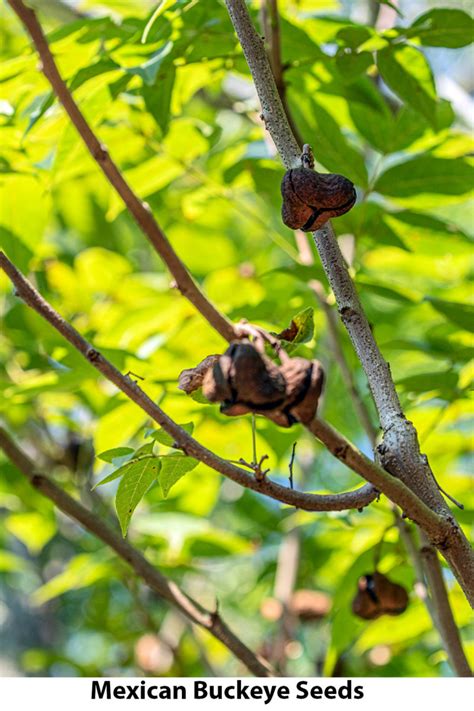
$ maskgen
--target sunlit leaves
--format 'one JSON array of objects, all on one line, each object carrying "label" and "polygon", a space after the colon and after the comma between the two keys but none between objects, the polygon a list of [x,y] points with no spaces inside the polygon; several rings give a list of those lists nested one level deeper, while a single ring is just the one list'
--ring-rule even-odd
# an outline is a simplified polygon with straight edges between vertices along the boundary
[{"label": "sunlit leaves", "polygon": [[159,480],[165,499],[166,498],[172,486],[186,474],[191,471],[197,466],[199,462],[193,458],[184,456],[179,454],[175,454],[163,458]]},{"label": "sunlit leaves", "polygon": [[466,303],[458,303],[433,297],[427,297],[427,301],[431,304],[433,308],[444,316],[454,324],[468,331],[474,331],[474,306]]},{"label": "sunlit leaves", "polygon": [[408,45],[394,45],[381,50],[377,54],[377,65],[384,80],[392,90],[401,98],[422,114],[429,122],[436,126],[437,99],[433,76],[429,65],[423,54],[417,49]]},{"label": "sunlit leaves", "polygon": [[[436,48],[426,54],[417,47],[465,47],[473,22],[460,10],[432,9],[410,24],[406,16],[384,31],[326,13],[327,3],[305,1],[280,5],[282,51],[289,109],[304,141],[312,145],[319,170],[340,172],[358,183],[359,204],[333,223],[342,244],[352,244],[349,268],[384,356],[389,361],[406,414],[419,430],[422,447],[441,482],[467,505],[462,521],[468,527],[472,508],[467,477],[469,440],[467,389],[472,378],[472,314],[469,272],[471,223],[467,193],[472,184],[471,139],[449,103],[437,97],[430,64],[457,81],[459,62],[445,62]],[[277,551],[286,531],[298,527],[301,549],[298,585],[322,589],[333,598],[333,616],[297,629],[304,653],[288,662],[289,675],[312,675],[315,659],[327,656],[326,671],[340,654],[348,675],[445,673],[433,660],[439,643],[415,599],[403,617],[363,624],[351,616],[350,601],[358,575],[369,571],[386,528],[380,564],[410,582],[412,578],[388,505],[380,500],[360,514],[321,516],[288,509],[234,484],[176,449],[174,439],[121,394],[11,293],[10,285],[2,280],[4,310],[0,343],[0,408],[8,426],[32,455],[44,457],[55,480],[102,515],[115,496],[123,533],[132,525],[135,544],[156,563],[212,599],[217,592],[236,625],[248,625],[248,640],[264,640],[271,631],[259,613],[262,601],[273,594]],[[371,453],[334,358],[325,318],[307,284],[316,278],[327,284],[310,235],[300,241],[280,223],[282,168],[259,118],[260,108],[223,2],[156,2],[144,9],[138,0],[104,0],[109,17],[81,18],[47,33],[64,77],[81,109],[138,195],[147,202],[176,250],[209,296],[236,322],[243,317],[276,333],[296,322],[288,348],[322,360],[328,374],[322,416]],[[167,272],[88,153],[41,73],[34,52],[15,58],[27,45],[13,17],[14,45],[7,44],[0,76],[4,103],[0,104],[0,244],[58,310],[109,359],[201,443],[227,459],[252,458],[251,418],[231,418],[177,390],[178,372],[226,346],[173,286]],[[75,525],[38,508],[39,495],[2,460],[0,482],[5,550],[0,556],[6,599],[45,582],[33,599],[40,603],[53,598],[62,623],[55,631],[55,656],[23,654],[21,670],[80,673],[88,676],[117,674],[117,658],[134,660],[130,639],[139,640],[145,629],[129,574],[126,587],[92,538]],[[338,491],[357,480],[298,427],[283,431],[261,416],[256,424],[258,456],[268,453],[272,479],[286,484],[292,445],[296,441],[295,483],[302,489]],[[84,462],[72,473],[66,456],[72,432],[98,453],[93,470]],[[372,407],[366,379],[342,326],[341,345],[362,398]],[[203,672],[186,632],[177,652],[184,671]],[[376,669],[367,658],[374,645],[398,641],[391,661]],[[220,674],[240,673],[205,640],[203,649]],[[457,620],[465,620],[456,593],[451,590]],[[152,629],[158,631],[162,609],[155,609]],[[87,666],[77,662],[79,649],[87,651]],[[97,649],[97,667],[92,667],[90,649]],[[94,634],[91,644],[77,635]],[[80,633],[74,624],[80,609]]]},{"label": "sunlit leaves", "polygon": [[407,36],[412,39],[418,39],[422,45],[441,47],[459,48],[469,44],[474,40],[474,20],[469,14],[459,9],[455,9],[435,8],[418,17],[406,33]]},{"label": "sunlit leaves", "polygon": [[117,491],[115,501],[116,509],[123,535],[126,535],[133,512],[152,483],[156,480],[160,467],[159,460],[153,457],[145,457],[122,467],[122,476]]},{"label": "sunlit leaves", "polygon": [[465,195],[471,191],[474,177],[474,168],[468,161],[461,159],[451,160],[426,155],[414,158],[389,168],[379,177],[375,185],[375,189],[385,195],[397,198],[411,198],[423,195],[433,195],[440,196],[439,198]]},{"label": "sunlit leaves", "polygon": [[330,172],[337,172],[347,176],[354,182],[365,187],[367,180],[367,171],[362,157],[355,148],[349,144],[334,118],[313,98],[309,92],[305,95],[292,90],[288,93],[291,98],[295,116],[305,135],[311,136],[313,146],[318,146],[316,154],[318,162],[324,165]]}]

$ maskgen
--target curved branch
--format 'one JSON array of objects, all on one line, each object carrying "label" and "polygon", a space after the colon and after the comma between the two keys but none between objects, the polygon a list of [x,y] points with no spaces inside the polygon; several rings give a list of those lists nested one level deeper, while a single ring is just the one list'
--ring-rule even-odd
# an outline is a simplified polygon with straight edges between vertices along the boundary
[{"label": "curved branch", "polygon": [[25,6],[22,0],[7,0],[29,33],[41,59],[41,68],[93,158],[97,163],[112,186],[120,196],[139,227],[151,243],[173,276],[179,290],[226,341],[236,338],[236,334],[231,323],[206,297],[192,278],[153,216],[148,205],[138,198],[109,154],[105,146],[97,138],[73,98],[71,93],[59,72],[45,36],[33,10]]},{"label": "curved branch", "polygon": [[[65,320],[51,306],[16,268],[4,253],[0,251],[0,266],[15,286],[17,295],[46,320],[74,346],[90,363],[123,392],[167,432],[174,438],[176,447],[214,469],[235,482],[245,487],[264,494],[283,503],[309,511],[320,511],[343,510],[350,508],[363,508],[376,498],[377,493],[371,485],[365,485],[356,490],[339,494],[318,495],[299,492],[265,479],[261,482],[244,470],[221,458],[200,444],[175,422],[155,403],[147,395],[134,381],[121,373],[106,359]],[[359,460],[359,469],[363,470],[363,463]]]},{"label": "curved branch", "polygon": [[217,611],[211,612],[207,610],[180,589],[176,583],[168,579],[146,560],[144,556],[92,512],[70,496],[43,474],[36,472],[34,464],[14,443],[5,431],[0,427],[0,447],[14,464],[39,492],[54,502],[59,509],[69,517],[76,520],[86,529],[115,551],[153,591],[166,600],[194,623],[207,630],[220,641],[255,675],[259,677],[275,676],[275,672],[267,662],[256,655],[232,632],[221,618]]}]

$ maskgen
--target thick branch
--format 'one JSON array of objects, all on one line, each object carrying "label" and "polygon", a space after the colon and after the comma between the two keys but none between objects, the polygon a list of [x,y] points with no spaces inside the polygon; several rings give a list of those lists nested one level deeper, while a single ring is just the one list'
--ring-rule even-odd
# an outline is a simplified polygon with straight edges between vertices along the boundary
[{"label": "thick branch", "polygon": [[[272,482],[266,479],[261,482],[242,469],[223,459],[200,444],[178,425],[155,403],[147,395],[134,381],[121,373],[106,359],[51,307],[1,251],[0,254],[0,266],[15,285],[17,295],[46,320],[74,346],[90,363],[140,407],[148,415],[173,437],[177,447],[240,485],[266,495],[281,502],[309,511],[329,511],[364,507],[376,498],[376,492],[372,486],[366,485],[356,490],[339,494],[318,495],[299,492]],[[359,460],[359,469],[364,470],[363,460]]]},{"label": "thick branch", "polygon": [[455,622],[444,580],[441,567],[436,550],[431,545],[425,535],[421,532],[422,543],[421,554],[424,568],[429,584],[436,623],[448,655],[449,660],[457,676],[468,677],[473,676],[463,649],[458,628]]},{"label": "thick branch", "polygon": [[72,96],[66,84],[61,77],[45,36],[33,10],[25,6],[22,0],[8,0],[10,5],[28,31],[41,59],[42,70],[91,154],[112,186],[121,198],[141,230],[145,234],[172,274],[179,290],[196,308],[209,323],[228,341],[236,337],[233,326],[214,306],[204,295],[187,270],[153,216],[148,205],[138,198],[109,154],[105,146],[98,140]]},{"label": "thick branch", "polygon": [[[452,517],[436,485],[426,457],[420,453],[416,430],[403,413],[391,375],[389,366],[380,352],[350,276],[332,227],[329,222],[313,235],[325,272],[336,298],[339,311],[367,377],[369,387],[377,409],[383,433],[383,440],[376,450],[384,467],[401,480],[431,508],[452,522],[452,533],[449,544],[443,552],[470,602],[474,605],[474,555],[462,531]],[[262,107],[266,125],[275,143],[284,165],[288,168],[300,165],[300,155],[298,145],[292,133],[282,106],[265,50],[264,44],[253,26],[244,0],[224,0],[251,72]]]},{"label": "thick branch", "polygon": [[55,503],[58,508],[69,517],[76,520],[86,529],[115,551],[153,591],[166,600],[194,623],[207,630],[220,641],[255,675],[261,677],[272,677],[275,673],[265,661],[254,654],[227,626],[217,612],[209,612],[181,590],[175,582],[169,580],[146,560],[140,553],[92,512],[70,496],[45,476],[36,472],[33,462],[17,447],[5,431],[0,427],[0,447],[14,464],[28,479],[37,490]]}]

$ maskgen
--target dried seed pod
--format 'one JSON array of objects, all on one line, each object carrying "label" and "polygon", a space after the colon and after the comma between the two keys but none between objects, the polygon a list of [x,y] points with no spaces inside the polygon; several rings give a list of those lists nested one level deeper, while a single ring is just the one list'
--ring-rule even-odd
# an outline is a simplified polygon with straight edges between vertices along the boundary
[{"label": "dried seed pod", "polygon": [[262,354],[248,341],[239,341],[231,343],[224,355],[209,369],[204,377],[203,386],[203,395],[212,402],[221,401],[221,411],[228,415],[240,415],[250,412],[264,412],[269,411],[282,404],[285,398],[285,381],[277,366],[266,356]]},{"label": "dried seed pod", "polygon": [[342,175],[334,174],[321,174],[305,167],[287,170],[281,184],[281,191],[283,199],[282,212],[282,217],[284,224],[293,229],[300,229],[304,231],[313,231],[318,229],[328,220],[348,212],[353,206],[356,200],[356,194],[353,183]]},{"label": "dried seed pod", "polygon": [[406,610],[408,603],[408,595],[405,589],[401,586],[391,581],[385,576],[377,572],[362,576],[358,581],[358,591],[352,602],[352,610],[354,614],[363,619],[369,620],[377,618],[384,614],[394,615],[398,615],[402,613]]},{"label": "dried seed pod", "polygon": [[201,361],[198,365],[193,368],[185,369],[179,374],[178,385],[179,389],[183,390],[186,394],[190,394],[201,387],[203,384],[204,377],[211,367],[218,361],[221,356],[219,355],[209,355]]},{"label": "dried seed pod", "polygon": [[286,398],[283,410],[288,416],[290,426],[295,420],[305,424],[310,423],[315,416],[324,381],[324,373],[321,363],[316,360],[310,361],[299,356],[288,360],[281,365],[280,370],[286,381]]},{"label": "dried seed pod", "polygon": [[231,359],[228,355],[224,354],[217,359],[213,364],[205,373],[202,384],[203,395],[211,402],[222,402],[232,399],[232,394],[230,384],[230,377]]}]

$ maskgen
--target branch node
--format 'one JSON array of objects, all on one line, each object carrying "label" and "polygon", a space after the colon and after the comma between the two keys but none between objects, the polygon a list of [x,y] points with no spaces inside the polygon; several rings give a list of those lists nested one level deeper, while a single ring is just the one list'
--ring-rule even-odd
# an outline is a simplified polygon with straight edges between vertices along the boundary
[{"label": "branch node", "polygon": [[94,363],[98,362],[101,358],[101,354],[97,350],[93,348],[89,348],[86,352],[85,356],[89,362]]},{"label": "branch node", "polygon": [[92,151],[93,158],[99,163],[103,163],[109,158],[109,154],[107,149],[105,145],[99,142],[97,146],[93,146]]}]

